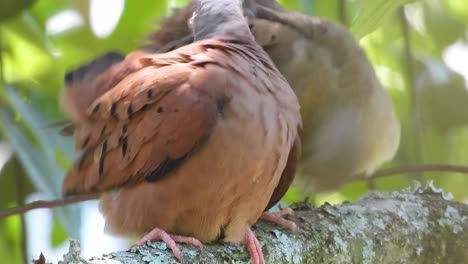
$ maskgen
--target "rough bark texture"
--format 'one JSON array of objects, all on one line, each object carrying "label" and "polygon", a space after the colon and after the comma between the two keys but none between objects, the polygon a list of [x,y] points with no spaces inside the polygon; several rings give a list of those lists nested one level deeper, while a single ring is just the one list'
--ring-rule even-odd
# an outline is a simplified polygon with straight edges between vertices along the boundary
[{"label": "rough bark texture", "polygon": [[[468,205],[447,200],[443,194],[430,186],[423,189],[419,188],[414,191],[388,193],[370,192],[354,203],[346,203],[334,206],[324,205],[319,208],[314,208],[307,204],[299,204],[293,207],[298,214],[288,219],[295,221],[301,231],[296,234],[272,224],[261,221],[255,226],[254,231],[261,242],[267,263],[468,263]],[[164,244],[157,242],[149,242],[144,246],[127,251],[114,253],[84,262],[79,256],[79,244],[74,242],[70,252],[64,256],[64,263],[156,263],[178,263]],[[179,245],[183,254],[185,263],[249,263],[249,255],[243,246],[224,245],[219,243],[205,246],[202,250],[191,246]]]}]

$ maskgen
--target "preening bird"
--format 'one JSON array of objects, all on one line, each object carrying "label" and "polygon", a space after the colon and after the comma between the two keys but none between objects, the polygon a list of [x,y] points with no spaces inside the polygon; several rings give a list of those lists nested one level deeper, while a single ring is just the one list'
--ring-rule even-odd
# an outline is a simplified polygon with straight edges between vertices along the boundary
[{"label": "preening bird", "polygon": [[[302,156],[298,166],[299,170],[298,185],[307,192],[337,189],[342,185],[355,179],[362,174],[369,175],[383,163],[392,159],[398,149],[400,136],[400,127],[389,96],[380,83],[365,53],[345,27],[321,18],[311,17],[284,9],[274,0],[255,0],[254,17],[249,19],[249,25],[256,40],[265,50],[294,90],[299,99],[304,126],[301,133],[302,147]],[[166,50],[191,41],[188,28],[179,27],[180,21],[187,20],[182,16],[192,7],[188,5],[161,21],[161,27],[149,36],[151,43],[147,48],[153,50]]]},{"label": "preening bird", "polygon": [[158,239],[165,241],[177,257],[182,258],[175,242],[185,242],[197,245],[220,238],[229,243],[245,243],[255,264],[264,262],[260,245],[250,228],[269,206],[281,198],[288,186],[300,149],[298,130],[301,125],[299,105],[295,94],[268,56],[254,40],[243,14],[242,3],[248,4],[248,0],[194,0],[190,28],[195,42],[166,53],[154,54],[138,50],[126,56],[111,52],[67,74],[61,105],[72,119],[76,150],[82,153],[67,174],[63,184],[63,193],[67,195],[95,192],[104,192],[100,202],[100,208],[106,220],[106,230],[113,234],[126,236],[147,234],[136,244]]},{"label": "preening bird", "polygon": [[391,99],[380,83],[365,53],[347,30],[342,26],[323,19],[309,17],[302,14],[285,10],[273,0],[258,0],[257,17],[261,18],[250,22],[255,39],[267,52],[296,93],[299,98],[304,125],[301,136],[303,153],[300,165],[300,184],[312,186],[317,191],[335,189],[363,174],[370,175],[383,163],[392,159],[398,149],[400,136],[400,126],[392,106]]}]

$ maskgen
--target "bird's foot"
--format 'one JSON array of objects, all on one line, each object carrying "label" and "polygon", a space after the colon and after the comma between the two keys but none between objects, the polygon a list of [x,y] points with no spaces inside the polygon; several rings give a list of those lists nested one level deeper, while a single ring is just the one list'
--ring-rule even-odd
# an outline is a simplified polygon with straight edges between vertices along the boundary
[{"label": "bird's foot", "polygon": [[137,246],[140,246],[151,240],[160,240],[166,243],[167,245],[172,251],[174,255],[177,259],[182,260],[180,249],[177,247],[176,242],[181,243],[190,244],[202,248],[203,246],[201,242],[195,238],[169,234],[163,230],[159,228],[155,228],[136,243]]},{"label": "bird's foot", "polygon": [[265,262],[260,244],[258,240],[255,235],[250,228],[249,228],[246,233],[245,238],[245,244],[248,250],[251,257],[252,264],[265,264]]},{"label": "bird's foot", "polygon": [[289,215],[293,215],[294,211],[290,208],[286,208],[276,212],[271,213],[265,212],[263,213],[260,218],[266,221],[272,222],[285,227],[289,229],[295,233],[297,233],[297,227],[295,223],[291,221],[282,218],[282,216]]}]

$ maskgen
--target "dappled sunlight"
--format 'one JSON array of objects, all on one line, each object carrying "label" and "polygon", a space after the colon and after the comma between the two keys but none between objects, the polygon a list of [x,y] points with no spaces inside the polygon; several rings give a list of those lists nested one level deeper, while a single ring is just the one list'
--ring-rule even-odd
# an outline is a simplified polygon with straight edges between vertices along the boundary
[{"label": "dappled sunlight", "polygon": [[464,77],[467,84],[468,89],[468,44],[465,42],[459,41],[447,47],[443,54],[444,61],[452,70],[460,74]]},{"label": "dappled sunlight", "polygon": [[76,27],[80,27],[80,26],[84,25],[84,20],[78,11],[74,10],[64,10],[53,16],[48,19],[46,23],[46,34],[51,35],[61,34]]},{"label": "dappled sunlight", "polygon": [[125,4],[124,0],[90,0],[90,20],[91,28],[96,37],[100,38],[104,38],[109,36],[115,29],[120,20],[120,18],[123,12]]}]

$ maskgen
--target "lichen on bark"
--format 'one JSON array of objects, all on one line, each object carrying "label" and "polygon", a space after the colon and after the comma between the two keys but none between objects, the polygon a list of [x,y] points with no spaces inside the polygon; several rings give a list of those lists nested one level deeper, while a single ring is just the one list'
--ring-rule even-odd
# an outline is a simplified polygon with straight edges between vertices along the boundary
[{"label": "lichen on bark", "polygon": [[[293,205],[296,214],[288,219],[295,221],[300,231],[296,234],[270,223],[260,221],[254,226],[254,230],[262,246],[267,263],[443,263],[468,263],[468,205],[447,200],[444,194],[433,188],[417,188],[416,191],[410,191],[386,193],[372,191],[357,201],[333,206],[328,204],[315,208],[305,202]],[[183,254],[185,263],[249,263],[249,255],[244,247],[217,243],[204,246],[203,250],[188,245],[179,245]],[[88,260],[89,263],[123,263],[127,264],[150,263],[178,263],[164,243],[158,242],[149,242],[145,245],[127,251],[117,252]],[[83,259],[68,257],[65,263],[83,263]],[[71,251],[68,256],[80,256]]]}]

